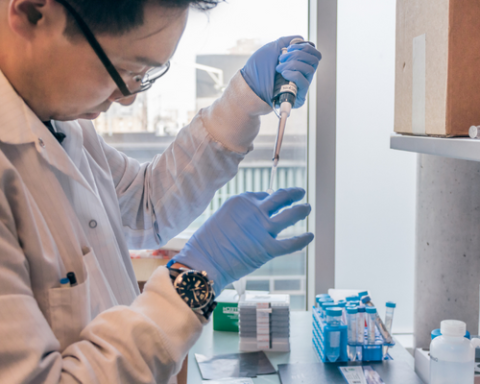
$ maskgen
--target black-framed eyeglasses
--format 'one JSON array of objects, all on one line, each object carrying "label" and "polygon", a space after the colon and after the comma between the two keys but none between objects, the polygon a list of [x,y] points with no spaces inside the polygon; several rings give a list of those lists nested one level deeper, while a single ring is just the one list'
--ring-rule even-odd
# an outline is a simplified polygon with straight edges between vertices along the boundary
[{"label": "black-framed eyeglasses", "polygon": [[90,29],[74,8],[67,2],[63,0],[56,0],[59,4],[63,5],[75,20],[77,24],[87,41],[98,57],[111,77],[114,81],[121,92],[126,97],[131,96],[138,93],[143,92],[151,88],[153,84],[157,79],[166,74],[170,67],[170,61],[163,65],[162,66],[153,68],[147,71],[143,77],[138,75],[132,78],[136,85],[133,89],[129,89],[129,88],[102,48]]}]

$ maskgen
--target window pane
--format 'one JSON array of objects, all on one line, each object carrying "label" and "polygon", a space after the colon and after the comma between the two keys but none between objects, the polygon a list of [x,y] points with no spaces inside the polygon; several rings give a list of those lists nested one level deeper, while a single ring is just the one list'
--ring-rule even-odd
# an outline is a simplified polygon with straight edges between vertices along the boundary
[{"label": "window pane", "polygon": [[[200,109],[208,106],[221,95],[231,77],[242,68],[252,53],[265,44],[282,36],[297,35],[308,36],[308,0],[230,0],[207,13],[192,10],[185,33],[171,62],[171,68],[167,75],[158,80],[149,92],[138,95],[136,102],[128,107],[116,105],[96,120],[96,127],[108,143],[129,156],[144,162],[151,161],[154,156],[163,152],[174,139],[179,130],[190,122]],[[254,143],[255,148],[240,165],[237,176],[220,189],[204,213],[193,222],[183,234],[189,236],[231,196],[247,191],[265,191],[268,187],[273,149],[278,122],[276,115],[272,113],[263,118],[260,132]],[[250,276],[247,283],[248,289],[279,291],[295,294],[295,309],[305,309],[305,252],[299,252],[272,261]],[[293,112],[288,122],[279,165],[276,188],[295,186],[306,188],[306,155],[307,111],[305,107]],[[292,236],[306,231],[305,221],[283,232],[280,237]]]}]

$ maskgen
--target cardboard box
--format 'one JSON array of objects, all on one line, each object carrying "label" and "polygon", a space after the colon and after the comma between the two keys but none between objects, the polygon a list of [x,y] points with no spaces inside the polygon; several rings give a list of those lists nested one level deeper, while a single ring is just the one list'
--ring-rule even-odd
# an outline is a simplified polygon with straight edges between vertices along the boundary
[{"label": "cardboard box", "polygon": [[468,136],[469,126],[480,124],[480,2],[473,0],[397,0],[395,107],[395,132],[406,134],[440,136]]}]

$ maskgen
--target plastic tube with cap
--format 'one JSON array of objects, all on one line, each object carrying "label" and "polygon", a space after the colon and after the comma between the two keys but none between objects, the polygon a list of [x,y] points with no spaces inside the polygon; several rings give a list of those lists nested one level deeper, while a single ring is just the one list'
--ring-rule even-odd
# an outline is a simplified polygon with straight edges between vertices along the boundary
[{"label": "plastic tube with cap", "polygon": [[320,302],[322,299],[331,298],[329,294],[318,294],[320,295],[316,295],[316,306],[319,306]]},{"label": "plastic tube with cap", "polygon": [[[375,322],[379,331],[387,344],[389,344],[393,342],[393,338],[378,314],[377,312],[376,315]],[[369,307],[375,307],[375,306],[371,300],[370,296],[364,296],[361,300],[364,305],[368,308]]]},{"label": "plastic tube with cap", "polygon": [[392,325],[394,316],[394,312],[396,307],[396,304],[392,302],[387,302],[386,305],[385,322],[385,326],[389,333],[391,334]]},{"label": "plastic tube with cap", "polygon": [[366,312],[365,307],[358,307],[357,320],[357,360],[361,361],[362,359],[363,361],[363,346],[365,338],[365,316]]},{"label": "plastic tube with cap", "polygon": [[377,311],[375,307],[366,307],[367,319],[367,334],[368,344],[374,344],[375,342],[375,329],[376,323],[375,318],[376,320]]},{"label": "plastic tube with cap", "polygon": [[363,291],[358,293],[358,297],[361,299],[363,296],[367,296],[368,295],[368,291]]},{"label": "plastic tube with cap", "polygon": [[350,307],[346,309],[347,315],[347,325],[348,345],[347,350],[348,356],[350,361],[355,361],[357,353],[357,318],[358,308]]},{"label": "plastic tube with cap", "polygon": [[325,354],[327,358],[330,362],[335,362],[339,358],[340,354],[340,343],[341,335],[339,327],[341,325],[341,321],[342,309],[335,307],[331,307],[326,310],[326,322],[328,326],[327,331],[325,337]]}]

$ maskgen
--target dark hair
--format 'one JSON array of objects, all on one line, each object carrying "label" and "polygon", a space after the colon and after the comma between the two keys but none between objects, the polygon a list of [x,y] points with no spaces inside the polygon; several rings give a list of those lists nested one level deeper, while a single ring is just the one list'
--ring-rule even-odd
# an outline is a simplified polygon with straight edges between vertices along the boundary
[{"label": "dark hair", "polygon": [[[202,10],[209,10],[225,0],[67,0],[76,10],[94,33],[122,34],[131,30],[143,24],[143,18],[144,8],[146,4],[152,4],[167,8],[172,8],[184,9],[190,6]],[[78,33],[77,25],[71,16],[67,11],[67,26],[66,33],[70,35]]]}]

